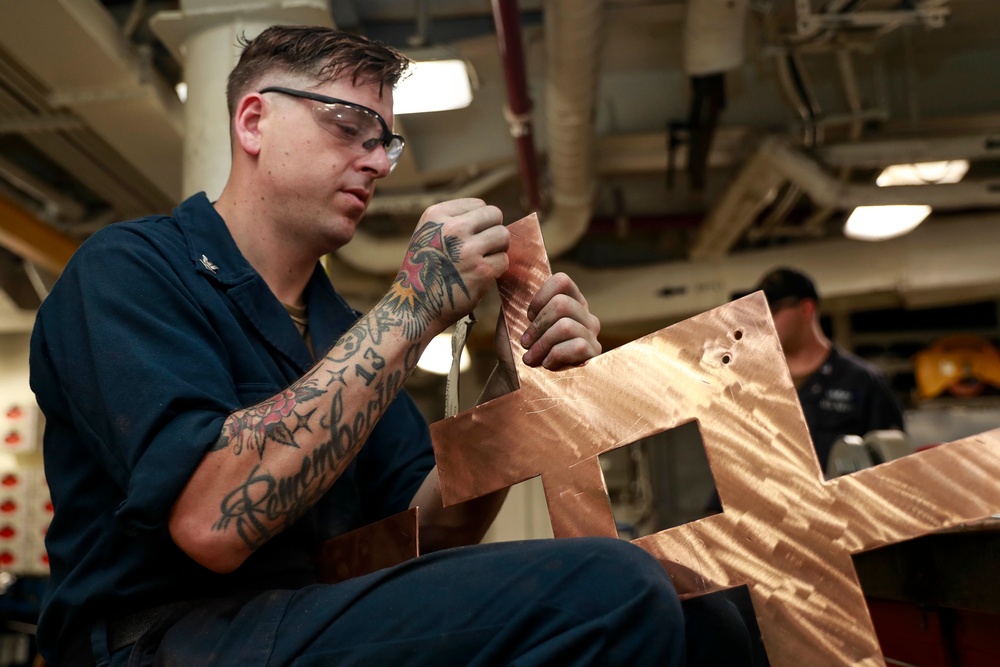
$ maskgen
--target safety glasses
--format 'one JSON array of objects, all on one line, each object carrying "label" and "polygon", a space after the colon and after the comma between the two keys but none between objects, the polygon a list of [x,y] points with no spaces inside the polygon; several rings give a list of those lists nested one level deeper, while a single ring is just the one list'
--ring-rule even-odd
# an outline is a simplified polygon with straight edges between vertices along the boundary
[{"label": "safety glasses", "polygon": [[380,145],[384,147],[391,171],[396,167],[405,145],[403,137],[390,132],[383,118],[375,111],[364,106],[347,101],[310,92],[280,87],[268,87],[258,91],[262,94],[273,92],[310,100],[319,103],[312,106],[313,116],[318,125],[335,137],[344,145],[359,153],[370,153]]}]

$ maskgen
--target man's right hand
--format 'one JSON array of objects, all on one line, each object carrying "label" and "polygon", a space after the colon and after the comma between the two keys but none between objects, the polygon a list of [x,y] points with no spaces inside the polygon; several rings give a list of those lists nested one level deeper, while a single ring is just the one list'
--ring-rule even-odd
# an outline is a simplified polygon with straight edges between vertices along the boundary
[{"label": "man's right hand", "polygon": [[412,237],[402,266],[386,298],[386,303],[406,320],[407,336],[413,339],[429,331],[436,334],[473,310],[493,284],[508,268],[509,233],[502,223],[502,212],[478,199],[459,199],[432,205],[423,214]]}]

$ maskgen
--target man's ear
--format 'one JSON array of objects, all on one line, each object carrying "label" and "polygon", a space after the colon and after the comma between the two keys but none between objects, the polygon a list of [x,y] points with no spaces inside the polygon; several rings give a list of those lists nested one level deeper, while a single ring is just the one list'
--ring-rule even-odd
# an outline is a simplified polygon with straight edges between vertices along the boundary
[{"label": "man's ear", "polygon": [[247,155],[255,156],[259,154],[261,147],[261,122],[263,114],[264,101],[261,95],[255,92],[246,95],[238,102],[234,115],[233,126],[235,147],[240,147]]},{"label": "man's ear", "polygon": [[800,306],[807,317],[811,317],[818,314],[818,305],[816,300],[807,297],[802,299],[800,302]]}]

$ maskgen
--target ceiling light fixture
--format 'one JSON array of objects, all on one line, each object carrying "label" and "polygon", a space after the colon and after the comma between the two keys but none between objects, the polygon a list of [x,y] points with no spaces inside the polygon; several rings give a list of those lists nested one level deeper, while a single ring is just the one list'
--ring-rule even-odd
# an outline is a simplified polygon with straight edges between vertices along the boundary
[{"label": "ceiling light fixture", "polygon": [[[424,351],[417,363],[418,368],[430,373],[440,375],[447,375],[452,365],[452,333],[443,333],[434,337]],[[467,371],[471,365],[471,357],[464,347],[461,354],[459,371]]]},{"label": "ceiling light fixture", "polygon": [[393,113],[396,115],[450,110],[468,107],[472,101],[472,87],[468,68],[465,61],[458,59],[413,61],[409,67],[405,76],[395,88]]},{"label": "ceiling light fixture", "polygon": [[959,159],[953,160],[891,165],[885,168],[876,180],[876,184],[881,187],[910,185],[951,184],[960,182],[969,169],[969,160]]},{"label": "ceiling light fixture", "polygon": [[867,241],[881,241],[901,236],[912,231],[931,213],[931,207],[926,205],[888,205],[886,206],[860,206],[854,209],[844,226],[844,235],[851,239]]}]

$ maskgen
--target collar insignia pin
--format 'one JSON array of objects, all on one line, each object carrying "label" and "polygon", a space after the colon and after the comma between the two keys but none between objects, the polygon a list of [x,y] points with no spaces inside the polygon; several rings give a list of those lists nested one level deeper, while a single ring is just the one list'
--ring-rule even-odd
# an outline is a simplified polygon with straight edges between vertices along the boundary
[{"label": "collar insignia pin", "polygon": [[204,267],[210,271],[214,274],[218,271],[218,267],[209,260],[206,255],[203,254],[200,259],[200,260]]}]

